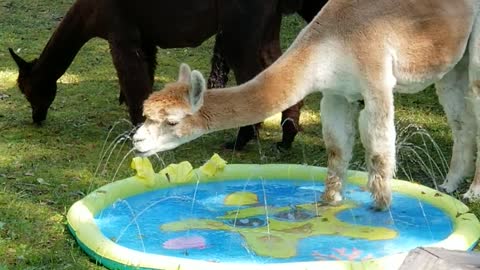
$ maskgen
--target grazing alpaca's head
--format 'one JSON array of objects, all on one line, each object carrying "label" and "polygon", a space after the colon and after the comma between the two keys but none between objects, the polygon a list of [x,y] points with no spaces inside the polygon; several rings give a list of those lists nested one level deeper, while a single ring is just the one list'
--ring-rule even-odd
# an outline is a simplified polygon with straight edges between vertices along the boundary
[{"label": "grazing alpaca's head", "polygon": [[20,90],[31,104],[32,112],[32,118],[35,123],[39,124],[46,119],[48,109],[55,98],[57,85],[55,81],[45,80],[42,78],[33,75],[33,70],[36,63],[37,59],[30,62],[25,61],[20,57],[9,47],[9,52],[19,68],[19,75],[17,81]]},{"label": "grazing alpaca's head", "polygon": [[136,132],[133,138],[135,148],[140,155],[148,156],[157,152],[169,150],[197,138],[206,133],[207,128],[205,123],[202,119],[200,110],[203,104],[204,94],[206,88],[205,81],[201,73],[195,70],[191,72],[188,65],[182,64],[180,69],[178,82],[167,84],[163,90],[153,93],[144,103],[144,115],[147,119],[144,123]]}]

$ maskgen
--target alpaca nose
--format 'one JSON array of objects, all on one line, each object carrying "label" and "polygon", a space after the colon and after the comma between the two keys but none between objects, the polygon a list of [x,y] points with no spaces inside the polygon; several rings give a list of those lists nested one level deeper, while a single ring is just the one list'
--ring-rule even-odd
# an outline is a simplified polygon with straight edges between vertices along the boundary
[{"label": "alpaca nose", "polygon": [[143,131],[142,127],[143,127],[142,125],[138,125],[134,127],[132,131],[133,134],[132,139],[133,144],[136,144],[146,140],[145,136],[143,135]]},{"label": "alpaca nose", "polygon": [[137,135],[139,134],[135,134],[133,137],[133,143],[136,144],[140,143],[146,140],[144,137],[141,137]]}]

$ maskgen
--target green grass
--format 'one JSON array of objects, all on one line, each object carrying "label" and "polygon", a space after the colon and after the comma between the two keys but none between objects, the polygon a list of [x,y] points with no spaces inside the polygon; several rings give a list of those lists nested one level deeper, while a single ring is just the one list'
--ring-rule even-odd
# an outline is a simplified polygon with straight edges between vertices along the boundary
[{"label": "green grass", "polygon": [[[132,174],[129,164],[130,157],[121,165],[120,161],[130,148],[128,144],[114,151],[110,163],[105,165],[100,159],[102,147],[113,124],[119,122],[109,140],[129,128],[122,120],[128,118],[126,107],[118,105],[118,86],[107,43],[102,40],[92,40],[79,53],[65,75],[59,82],[58,93],[44,125],[40,127],[32,125],[30,106],[15,86],[16,68],[6,49],[12,47],[28,60],[38,56],[58,22],[73,0],[2,0],[0,4],[0,101],[0,269],[101,269],[82,252],[66,229],[65,214],[70,206],[94,188]],[[231,163],[302,163],[325,166],[326,158],[318,115],[320,95],[308,97],[302,118],[304,130],[297,138],[292,150],[286,153],[278,153],[272,145],[281,138],[278,115],[268,120],[261,132],[261,140],[250,144],[245,151],[232,153],[221,148],[222,143],[234,137],[236,130],[221,131],[204,137],[162,155],[166,163],[188,160],[198,167],[216,151]],[[413,123],[425,129],[439,145],[443,155],[450,159],[451,135],[433,89],[417,95],[396,95],[396,118],[400,127]],[[208,75],[213,40],[211,38],[198,48],[160,50],[158,57],[159,66],[156,75],[156,88],[160,89],[163,84],[176,78],[179,64],[185,62]],[[284,21],[282,46],[286,48],[304,24],[296,17],[289,17]],[[417,181],[433,186],[428,174],[412,165],[413,161],[408,158],[400,161],[399,166],[414,168],[409,174]],[[363,168],[363,149],[357,140],[352,168]],[[480,213],[480,204],[470,204],[476,215]],[[427,145],[428,152],[439,162],[431,146]],[[398,178],[408,178],[399,170]],[[100,173],[94,174],[100,162]],[[156,163],[156,168],[160,170],[160,164]],[[113,178],[118,167],[118,174]],[[464,185],[461,192],[467,189]]]}]

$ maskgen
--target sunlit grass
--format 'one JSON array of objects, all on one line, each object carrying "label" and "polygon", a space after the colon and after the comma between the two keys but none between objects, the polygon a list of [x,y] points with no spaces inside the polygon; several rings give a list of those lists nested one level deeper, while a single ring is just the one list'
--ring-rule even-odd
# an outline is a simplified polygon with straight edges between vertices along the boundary
[{"label": "sunlit grass", "polygon": [[75,74],[65,73],[66,74],[62,75],[57,82],[59,83],[66,84],[77,84],[81,82],[80,76]]},{"label": "sunlit grass", "polygon": [[175,78],[168,76],[155,76],[154,79],[156,83],[164,84],[170,82],[174,81],[175,79]]},{"label": "sunlit grass", "polygon": [[5,70],[0,70],[0,90],[6,90],[14,87],[15,86],[18,75],[18,72],[13,70],[7,69]]}]

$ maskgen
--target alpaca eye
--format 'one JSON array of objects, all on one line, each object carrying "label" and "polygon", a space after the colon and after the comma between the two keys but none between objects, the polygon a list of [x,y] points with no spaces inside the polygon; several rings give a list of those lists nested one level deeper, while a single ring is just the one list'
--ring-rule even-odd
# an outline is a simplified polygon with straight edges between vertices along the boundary
[{"label": "alpaca eye", "polygon": [[174,126],[178,124],[178,122],[176,121],[170,120],[168,120],[166,121],[167,125],[172,126]]}]

